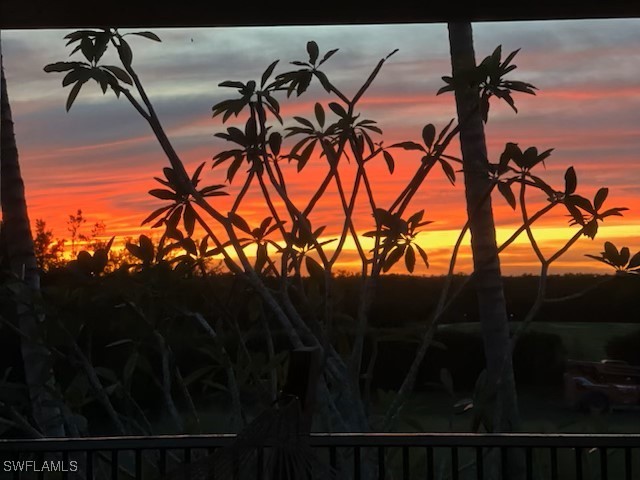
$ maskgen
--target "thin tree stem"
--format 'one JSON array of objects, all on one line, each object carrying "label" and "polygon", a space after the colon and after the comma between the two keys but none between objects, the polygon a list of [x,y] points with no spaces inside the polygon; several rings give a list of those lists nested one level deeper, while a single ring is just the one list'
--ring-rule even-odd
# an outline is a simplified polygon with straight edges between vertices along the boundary
[{"label": "thin tree stem", "polygon": [[541,264],[545,264],[546,260],[534,236],[529,222],[526,205],[526,195],[525,191],[526,189],[525,178],[524,174],[521,175],[520,200],[520,207],[523,221],[523,225],[526,225],[526,232],[529,239],[531,245],[537,257]]}]

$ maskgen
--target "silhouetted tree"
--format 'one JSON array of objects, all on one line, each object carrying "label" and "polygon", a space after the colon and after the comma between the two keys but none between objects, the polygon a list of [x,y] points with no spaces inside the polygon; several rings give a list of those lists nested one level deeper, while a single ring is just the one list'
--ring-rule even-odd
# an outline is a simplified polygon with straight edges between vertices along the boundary
[{"label": "silhouetted tree", "polygon": [[69,215],[69,218],[67,222],[67,229],[71,235],[71,253],[74,258],[76,254],[76,242],[79,240],[83,240],[87,237],[83,237],[79,232],[83,224],[87,222],[83,215],[81,209],[78,209],[76,214]]},{"label": "silhouetted tree", "polygon": [[[40,280],[28,215],[23,181],[21,176],[14,130],[3,67],[0,59],[1,81],[1,98],[0,201],[2,210],[3,228],[6,250],[12,272],[25,283],[30,290],[37,294],[40,287]],[[51,391],[55,383],[49,350],[42,344],[38,318],[31,307],[26,305],[17,305],[17,323],[22,334],[21,345],[25,376],[31,402],[31,413],[41,432],[46,436],[64,436],[64,429],[59,409],[55,404]]]},{"label": "silhouetted tree", "polygon": [[39,268],[46,271],[52,268],[58,267],[63,264],[64,240],[59,239],[55,240],[53,230],[47,229],[46,222],[42,219],[36,219],[34,242],[34,249],[37,262]]},{"label": "silhouetted tree", "polygon": [[[495,382],[502,369],[502,361],[509,346],[509,330],[491,200],[486,194],[491,188],[491,184],[482,116],[480,107],[479,85],[472,82],[457,82],[455,94],[459,123],[467,208],[470,221],[471,242],[474,264],[476,289],[486,355],[488,381]],[[449,32],[453,78],[467,76],[476,68],[471,23],[450,23]],[[496,421],[495,428],[502,431],[512,430],[518,423],[517,399],[510,357],[503,371],[504,376],[499,395],[503,413]]]},{"label": "silhouetted tree", "polygon": [[[133,66],[133,53],[126,37],[133,35],[160,42],[153,32],[120,33],[117,29],[81,30],[64,37],[85,60],[45,65],[46,72],[66,73],[62,84],[70,87],[66,106],[68,111],[89,79],[125,98],[149,124],[170,163],[156,179],[163,187],[150,190],[149,194],[165,202],[142,222],[165,230],[157,247],[143,234],[137,243],[127,242],[127,250],[138,259],[134,268],[141,271],[176,262],[190,268],[205,258],[221,256],[228,269],[247,284],[242,295],[250,295],[257,319],[267,311],[292,348],[321,347],[326,366],[318,387],[321,403],[327,406],[327,418],[340,430],[367,431],[371,426],[366,407],[370,383],[362,384],[364,348],[369,335],[369,319],[379,277],[402,261],[411,273],[420,259],[428,267],[427,254],[414,239],[432,221],[423,219],[426,211],[408,212],[412,200],[433,168],[440,167],[453,185],[457,176],[451,162],[461,163],[465,172],[469,217],[453,247],[447,278],[411,366],[381,425],[390,430],[416,382],[418,370],[441,318],[468,280],[452,291],[457,256],[467,230],[471,230],[475,264],[473,278],[477,286],[488,359],[488,394],[498,389],[497,402],[475,402],[472,408],[487,430],[511,430],[517,426],[517,405],[510,355],[516,336],[510,342],[498,255],[526,231],[536,254],[539,250],[530,226],[554,208],[564,204],[572,218],[570,226],[581,226],[564,246],[548,258],[538,255],[542,270],[537,298],[522,324],[526,326],[534,319],[545,299],[548,268],[584,235],[594,238],[600,220],[626,209],[615,208],[599,212],[609,190],[600,188],[593,202],[575,193],[577,180],[573,166],[566,171],[564,190],[556,190],[530,171],[550,155],[551,149],[539,153],[534,146],[522,151],[516,144],[508,142],[498,164],[488,164],[482,122],[487,120],[489,97],[496,96],[514,107],[511,91],[533,94],[533,85],[501,78],[517,66],[509,64],[518,51],[514,51],[502,63],[500,46],[476,68],[470,24],[450,27],[454,77],[442,77],[446,84],[438,93],[456,90],[459,124],[452,128],[454,119],[439,132],[433,124],[424,125],[420,142],[406,141],[386,147],[370,138],[383,133],[374,120],[359,118],[357,105],[393,52],[382,58],[357,93],[350,99],[318,69],[338,51],[334,49],[321,56],[317,43],[307,42],[308,61],[290,62],[300,69],[272,76],[279,61],[271,62],[258,81],[222,81],[219,86],[237,91],[212,107],[214,117],[221,115],[222,123],[241,114],[247,119],[243,129],[233,126],[214,135],[234,145],[214,155],[212,168],[218,168],[229,183],[240,176],[244,182],[229,212],[212,198],[227,195],[224,184],[201,186],[205,161],[190,176],[172,145]],[[375,157],[383,158],[391,175],[396,163],[388,149],[408,149],[421,157],[413,176],[391,205],[384,209],[370,184],[368,166]],[[338,321],[333,269],[348,239],[354,242],[363,269],[355,316]],[[336,102],[314,104],[314,118],[293,117],[297,124],[284,128],[285,134],[270,130],[275,121],[283,125],[279,103],[272,95],[301,96],[315,77]],[[299,205],[287,192],[287,178],[279,164],[295,160],[300,173],[317,151],[325,164],[325,178],[309,200]],[[496,243],[490,196],[494,187],[515,211],[519,203],[523,222],[499,248]],[[310,216],[333,182],[340,198],[340,238],[323,240],[324,226],[312,225]],[[241,216],[240,207],[250,189],[260,189],[268,216],[254,226]],[[356,328],[352,343],[339,353],[327,327],[348,322]],[[372,211],[373,229],[361,235],[354,222],[354,213],[361,197]],[[546,192],[549,203],[531,216],[525,206],[526,189]],[[350,192],[338,172],[347,163],[343,159],[352,159],[357,167]],[[224,360],[235,409],[240,410],[233,364]],[[461,130],[464,162],[444,152]],[[207,318],[198,311],[189,313],[215,342],[219,337]],[[116,49],[121,66],[99,63],[109,45]],[[91,274],[103,273],[91,263],[96,258],[86,255],[82,259]],[[296,137],[297,143],[287,153],[282,148],[284,138]],[[168,253],[178,247],[186,253],[167,262]],[[197,244],[193,237],[197,225],[207,233]],[[168,400],[171,392],[168,372],[162,387]],[[371,251],[361,243],[362,236],[374,240]],[[514,184],[521,188],[518,200],[512,190]],[[497,414],[486,420],[493,403]],[[232,318],[236,331],[241,331],[236,318]],[[335,241],[335,251],[324,246]]]},{"label": "silhouetted tree", "polygon": [[509,329],[491,199],[488,193],[491,189],[491,183],[478,84],[470,79],[476,66],[471,23],[449,23],[450,50],[461,144],[467,208],[474,266],[474,275],[486,362],[487,381],[489,385],[500,384],[496,394],[496,405],[493,426],[493,431],[512,431],[518,428],[519,418],[516,389],[511,356],[507,354],[510,348],[510,338]]}]

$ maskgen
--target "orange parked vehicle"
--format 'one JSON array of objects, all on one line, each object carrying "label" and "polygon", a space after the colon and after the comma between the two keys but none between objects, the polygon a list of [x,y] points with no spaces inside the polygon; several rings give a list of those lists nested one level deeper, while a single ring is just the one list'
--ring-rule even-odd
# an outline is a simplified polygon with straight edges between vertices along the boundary
[{"label": "orange parked vehicle", "polygon": [[599,362],[592,362],[568,360],[566,366],[564,376],[564,382],[565,400],[569,406],[585,411],[604,412],[616,407],[625,406],[640,406],[640,367],[630,365],[623,361],[611,360],[603,360]]}]

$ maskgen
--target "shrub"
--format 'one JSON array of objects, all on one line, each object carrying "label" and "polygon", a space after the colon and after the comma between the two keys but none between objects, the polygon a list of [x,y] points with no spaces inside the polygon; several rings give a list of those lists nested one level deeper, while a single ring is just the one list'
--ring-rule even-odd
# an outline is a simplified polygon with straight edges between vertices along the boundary
[{"label": "shrub", "polygon": [[[432,389],[434,384],[440,384],[440,370],[445,367],[451,372],[456,390],[468,390],[472,389],[477,377],[484,367],[485,361],[482,341],[479,335],[452,329],[444,329],[437,332],[434,336],[434,340],[442,346],[432,345],[428,351],[418,373],[415,391],[423,391]],[[398,388],[402,381],[413,360],[418,344],[405,341],[394,341],[392,342],[380,342],[373,379],[373,386],[385,390]],[[393,368],[388,367],[393,364]]]},{"label": "shrub", "polygon": [[[433,338],[442,346],[433,345],[427,353],[418,374],[415,391],[423,391],[433,389],[435,385],[440,383],[440,371],[443,367],[449,370],[454,382],[454,388],[459,391],[469,391],[473,389],[477,378],[485,366],[485,359],[483,343],[479,334],[447,328],[438,331]],[[519,385],[556,385],[562,382],[566,352],[561,336],[537,332],[527,332],[521,336],[514,350],[514,373]],[[385,389],[397,389],[413,359],[417,345],[406,341],[380,342],[373,382],[374,387]],[[394,364],[392,369],[387,367]]]},{"label": "shrub", "polygon": [[440,330],[435,334],[434,339],[444,345],[445,349],[435,347],[428,351],[423,364],[423,377],[419,377],[416,390],[424,390],[428,383],[435,382],[440,383],[440,370],[444,368],[448,369],[453,379],[455,390],[472,390],[478,376],[485,366],[485,357],[482,339],[479,334],[466,332],[449,328]]},{"label": "shrub", "polygon": [[554,334],[531,331],[523,334],[516,344],[513,357],[514,373],[518,384],[535,385],[556,385],[562,382],[566,355],[566,349],[560,336]]},{"label": "shrub", "polygon": [[631,334],[616,336],[610,339],[605,348],[608,358],[618,360],[622,360],[632,365],[640,365],[640,329]]}]

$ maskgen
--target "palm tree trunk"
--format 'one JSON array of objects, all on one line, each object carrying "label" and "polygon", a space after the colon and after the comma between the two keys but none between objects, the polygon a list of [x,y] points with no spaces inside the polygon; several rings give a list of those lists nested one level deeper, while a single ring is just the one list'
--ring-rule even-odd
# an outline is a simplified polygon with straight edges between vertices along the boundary
[{"label": "palm tree trunk", "polygon": [[[491,199],[485,197],[491,185],[488,173],[488,162],[483,124],[478,106],[479,94],[477,86],[466,84],[455,91],[457,111],[460,125],[460,138],[463,162],[467,211],[470,217],[471,244],[473,255],[476,287],[487,365],[487,374],[490,385],[496,383],[502,367],[503,358],[509,347],[509,330],[504,293],[499,261]],[[453,76],[458,78],[475,68],[472,32],[470,23],[450,23],[449,31]],[[504,369],[504,377],[501,383],[504,387],[498,396],[502,401],[503,411],[499,423],[493,427],[503,432],[512,430],[517,419],[516,393],[511,363],[510,360]]]},{"label": "palm tree trunk", "polygon": [[[25,283],[35,295],[39,294],[40,280],[27,210],[24,185],[21,175],[13,124],[2,62],[0,56],[1,86],[0,169],[0,199],[2,214],[2,225],[6,251],[12,272]],[[17,305],[18,328],[24,335],[21,339],[21,348],[26,382],[30,396],[32,417],[44,436],[64,436],[64,428],[59,408],[55,405],[52,392],[55,385],[49,350],[42,344],[38,315],[33,311],[33,305]]]},{"label": "palm tree trunk", "polygon": [[467,210],[470,220],[471,245],[473,256],[475,281],[485,354],[488,385],[499,385],[494,411],[493,430],[502,432],[516,430],[519,426],[519,416],[511,356],[507,356],[507,363],[502,366],[509,347],[509,329],[491,201],[486,195],[491,186],[488,171],[488,161],[483,122],[479,107],[479,88],[469,81],[458,83],[454,80],[468,75],[476,66],[471,23],[449,23],[450,50],[454,82],[457,84],[455,94],[463,162]]}]

